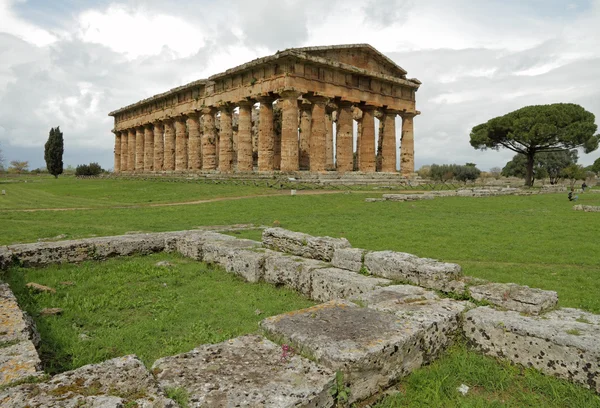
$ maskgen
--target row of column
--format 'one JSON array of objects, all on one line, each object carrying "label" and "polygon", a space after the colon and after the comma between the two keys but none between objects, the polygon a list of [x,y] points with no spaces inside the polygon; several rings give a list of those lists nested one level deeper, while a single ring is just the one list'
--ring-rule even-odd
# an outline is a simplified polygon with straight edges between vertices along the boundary
[{"label": "row of column", "polygon": [[[281,141],[276,140],[273,121],[273,107],[274,97],[259,97],[258,158],[258,171],[279,170],[289,172],[301,170],[350,172],[354,170],[353,120],[359,120],[357,154],[358,170],[364,172],[376,172],[375,125],[375,106],[359,105],[360,115],[356,116],[352,102],[340,101],[333,107],[324,96],[303,97],[311,103],[299,102],[300,92],[286,91],[279,95],[282,111]],[[236,153],[234,149],[232,120],[234,104],[223,104],[218,107],[208,107],[199,112],[190,112],[185,115],[126,130],[115,132],[115,172],[136,171],[141,172],[164,171],[216,170],[228,172],[235,170],[242,172],[253,172],[252,121],[252,111],[255,100],[246,100],[238,103],[239,112]],[[413,115],[391,110],[379,109],[382,132],[381,136],[381,172],[396,172],[396,115],[402,115],[401,173],[408,176],[414,172],[414,154]],[[334,163],[333,136],[333,115],[336,111],[336,159]],[[217,136],[214,116],[220,112],[220,130]],[[202,115],[203,129],[200,128],[200,115]]]}]

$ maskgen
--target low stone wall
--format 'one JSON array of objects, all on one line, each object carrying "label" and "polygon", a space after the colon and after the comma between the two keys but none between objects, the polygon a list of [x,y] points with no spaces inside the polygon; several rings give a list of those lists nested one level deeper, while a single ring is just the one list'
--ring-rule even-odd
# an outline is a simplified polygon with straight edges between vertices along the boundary
[{"label": "low stone wall", "polygon": [[[143,234],[0,247],[0,267],[4,269],[14,263],[35,266],[165,251],[176,251],[195,260],[217,265],[252,282],[262,281],[289,287],[323,304],[314,307],[264,319],[261,325],[268,340],[260,336],[246,336],[215,345],[201,346],[187,353],[157,360],[150,374],[133,355],[65,373],[33,386],[15,386],[0,392],[0,406],[56,406],[62,387],[70,391],[60,397],[76,404],[117,406],[136,403],[140,406],[149,406],[146,397],[153,399],[155,407],[177,406],[163,394],[166,387],[182,387],[197,405],[222,406],[333,407],[337,393],[349,391],[349,402],[356,402],[377,394],[416,369],[438,357],[461,331],[479,350],[582,384],[598,391],[600,351],[596,340],[600,334],[600,316],[573,309],[555,309],[558,299],[556,293],[514,284],[489,283],[463,276],[460,265],[393,251],[371,251],[353,247],[343,238],[317,237],[278,228],[264,229],[262,242],[236,238],[213,231],[189,231]],[[9,328],[0,338],[0,365],[0,385],[39,374],[40,361],[34,346],[36,336],[31,321],[19,309],[8,285],[0,285],[0,323]],[[477,307],[471,302],[442,298],[429,288],[501,307]],[[126,396],[136,382],[145,395],[134,400],[115,396],[114,389]],[[91,394],[85,390],[92,382],[98,391]],[[342,376],[341,380],[334,375],[337,370]]]}]

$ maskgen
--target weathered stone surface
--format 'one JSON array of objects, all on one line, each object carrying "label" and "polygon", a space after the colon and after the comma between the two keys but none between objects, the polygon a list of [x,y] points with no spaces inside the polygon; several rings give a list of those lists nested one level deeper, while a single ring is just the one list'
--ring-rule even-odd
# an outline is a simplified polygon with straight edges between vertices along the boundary
[{"label": "weathered stone surface", "polygon": [[519,285],[512,283],[488,283],[488,284],[477,286],[471,286],[469,289],[471,296],[476,300],[480,301],[484,300],[494,305],[502,307],[506,309],[533,314],[538,314],[553,308],[557,305],[558,299],[558,294],[554,291],[550,291]]},{"label": "weathered stone surface", "polygon": [[403,304],[417,301],[434,300],[439,299],[439,296],[434,292],[417,286],[407,285],[394,285],[390,286],[382,287],[350,298],[351,301],[355,301],[360,305],[364,307],[374,306],[383,304],[387,302],[391,302],[397,304]]},{"label": "weathered stone surface", "polygon": [[0,271],[5,270],[11,265],[13,261],[12,256],[13,258],[12,252],[5,246],[0,246]]},{"label": "weathered stone surface", "polygon": [[224,267],[227,272],[231,272],[239,275],[249,282],[255,283],[263,279],[265,261],[272,251],[259,248],[254,249],[236,249],[229,251],[225,257],[220,260],[224,262]]},{"label": "weathered stone surface", "polygon": [[276,252],[272,252],[265,260],[264,271],[264,280],[269,283],[277,285],[284,285],[297,291],[309,297],[312,295],[312,272],[317,269],[328,268],[327,264],[321,261],[292,256]]},{"label": "weathered stone surface", "polygon": [[[261,326],[270,337],[291,345],[296,349],[313,357],[318,363],[343,372],[345,384],[350,387],[350,402],[361,400],[370,396],[389,386],[393,382],[411,372],[433,357],[429,350],[436,352],[443,348],[446,344],[431,344],[439,339],[446,339],[449,331],[440,323],[445,319],[434,315],[425,322],[412,317],[410,313],[400,316],[388,311],[383,312],[370,307],[362,308],[353,303],[343,300],[336,300],[313,307],[268,318],[261,322]],[[458,321],[458,313],[450,312],[451,319]],[[422,314],[424,319],[431,314],[429,310]],[[435,335],[441,331],[445,336]]]},{"label": "weathered stone surface", "polygon": [[331,262],[333,266],[338,268],[345,269],[355,272],[360,272],[363,267],[364,256],[368,251],[363,249],[357,248],[336,248]]},{"label": "weathered stone surface", "polygon": [[125,406],[134,406],[142,408],[176,408],[177,404],[164,396],[164,392],[159,387],[156,381],[138,358],[132,355],[113,359],[99,364],[85,366],[76,370],[57,375],[46,382],[35,384],[26,384],[11,388],[0,393],[0,405],[7,408],[38,407],[64,407],[73,408],[83,406],[109,408],[121,408]]},{"label": "weathered stone surface", "polygon": [[40,311],[40,315],[43,316],[50,316],[59,315],[63,313],[63,309],[59,308],[45,308]]},{"label": "weathered stone surface", "polygon": [[312,271],[312,289],[311,298],[318,301],[324,302],[329,301],[334,299],[347,298],[363,293],[367,292],[382,286],[390,285],[393,282],[387,279],[369,277],[353,272],[337,268],[326,268],[324,269],[317,269]]},{"label": "weathered stone surface", "polygon": [[[16,342],[5,343],[8,345],[3,346],[0,343],[0,385],[4,385],[33,376],[37,376],[41,374],[41,362],[33,342],[28,340]],[[2,393],[0,391],[0,406],[5,407]],[[20,408],[25,405],[19,405]]]},{"label": "weathered stone surface", "polygon": [[507,359],[527,367],[533,367],[547,374],[577,382],[600,393],[600,330],[597,316],[589,320],[574,316],[581,315],[586,316],[586,312],[573,309],[555,311],[542,316],[526,316],[514,311],[499,311],[489,307],[479,307],[466,313],[463,329],[469,341],[486,354]]},{"label": "weathered stone surface", "polygon": [[259,336],[244,336],[218,344],[201,346],[187,353],[160,359],[154,363],[153,369],[162,387],[179,387],[184,389],[190,394],[190,407],[271,407],[275,408],[298,407],[332,407],[334,402],[330,391],[334,385],[335,376],[333,372],[297,355],[284,357],[280,346]]},{"label": "weathered stone surface", "polygon": [[351,248],[350,243],[344,238],[316,237],[302,233],[290,231],[280,228],[268,228],[263,231],[262,238],[263,244],[270,249],[295,255],[329,262],[333,259],[334,250],[338,248]]},{"label": "weathered stone surface", "polygon": [[425,194],[384,194],[382,197],[387,201],[397,201],[401,202],[408,201],[429,200],[434,199],[434,196]]},{"label": "weathered stone surface", "polygon": [[382,202],[387,200],[383,198],[365,198],[365,202]]},{"label": "weathered stone surface", "polygon": [[592,212],[600,212],[600,206],[579,205],[578,205],[574,205],[573,210],[577,211]]},{"label": "weathered stone surface", "polygon": [[203,231],[201,232],[194,232],[178,237],[174,237],[170,236],[166,238],[169,241],[175,240],[174,249],[182,255],[199,261],[203,261],[203,247],[206,242],[235,241],[234,237],[227,235],[209,231]]},{"label": "weathered stone surface", "polygon": [[162,252],[165,248],[165,237],[160,234],[141,234],[127,235],[108,237],[102,237],[85,240],[93,245],[92,253],[89,259],[103,259],[116,256],[145,255],[157,252]]},{"label": "weathered stone surface", "polygon": [[368,252],[364,259],[365,266],[371,274],[395,280],[404,281],[419,285],[428,286],[434,285],[436,281],[450,281],[455,280],[460,277],[462,271],[459,265],[441,262],[425,258],[420,258],[414,255],[406,253],[390,251]]},{"label": "weathered stone surface", "polygon": [[56,290],[53,288],[33,282],[26,283],[26,287],[32,292],[37,293],[56,293]]},{"label": "weathered stone surface", "polygon": [[214,264],[225,266],[229,257],[238,250],[249,249],[255,249],[263,247],[260,242],[246,239],[234,239],[230,240],[218,241],[207,241],[203,247],[204,254],[203,257],[205,263]]},{"label": "weathered stone surface", "polygon": [[42,266],[55,263],[69,263],[85,261],[93,256],[94,252],[94,245],[88,240],[71,240],[67,241],[46,242],[12,245],[8,248],[23,266],[30,267]]}]

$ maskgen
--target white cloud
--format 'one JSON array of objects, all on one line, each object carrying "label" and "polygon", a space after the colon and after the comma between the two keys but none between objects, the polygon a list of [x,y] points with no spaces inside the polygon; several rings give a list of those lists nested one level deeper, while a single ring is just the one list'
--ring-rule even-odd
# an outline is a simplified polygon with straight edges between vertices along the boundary
[{"label": "white cloud", "polygon": [[17,2],[13,0],[0,0],[0,16],[1,20],[0,31],[1,32],[13,35],[37,46],[42,46],[50,44],[57,40],[56,36],[49,32],[23,20],[17,16],[15,14],[12,10],[13,4]]},{"label": "white cloud", "polygon": [[122,5],[114,4],[103,10],[89,10],[82,13],[78,18],[79,29],[77,34],[84,42],[90,42],[104,45],[119,53],[125,54],[130,60],[142,56],[161,54],[166,47],[174,52],[173,58],[187,57],[195,53],[205,45],[204,36],[199,24],[193,24],[179,17],[153,12],[144,8],[133,8]]}]

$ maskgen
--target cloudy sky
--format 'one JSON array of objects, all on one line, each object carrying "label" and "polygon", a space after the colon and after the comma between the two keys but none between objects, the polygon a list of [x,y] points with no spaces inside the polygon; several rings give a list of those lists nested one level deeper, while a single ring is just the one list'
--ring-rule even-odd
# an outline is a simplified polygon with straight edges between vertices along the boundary
[{"label": "cloudy sky", "polygon": [[[469,130],[475,125],[526,105],[565,102],[579,103],[600,118],[600,0],[226,0],[163,0],[0,0],[0,147],[6,160],[29,160],[30,168],[43,167],[43,147],[51,127],[60,125],[65,137],[65,166],[96,161],[106,168],[113,168],[113,121],[106,113],[146,97],[289,47],[358,43],[370,43],[424,83],[417,94],[417,107],[423,114],[415,120],[416,167],[426,164],[476,162],[481,169],[504,165],[512,156],[512,151],[477,152],[469,144]],[[580,164],[591,164],[600,154],[580,155]]]}]

